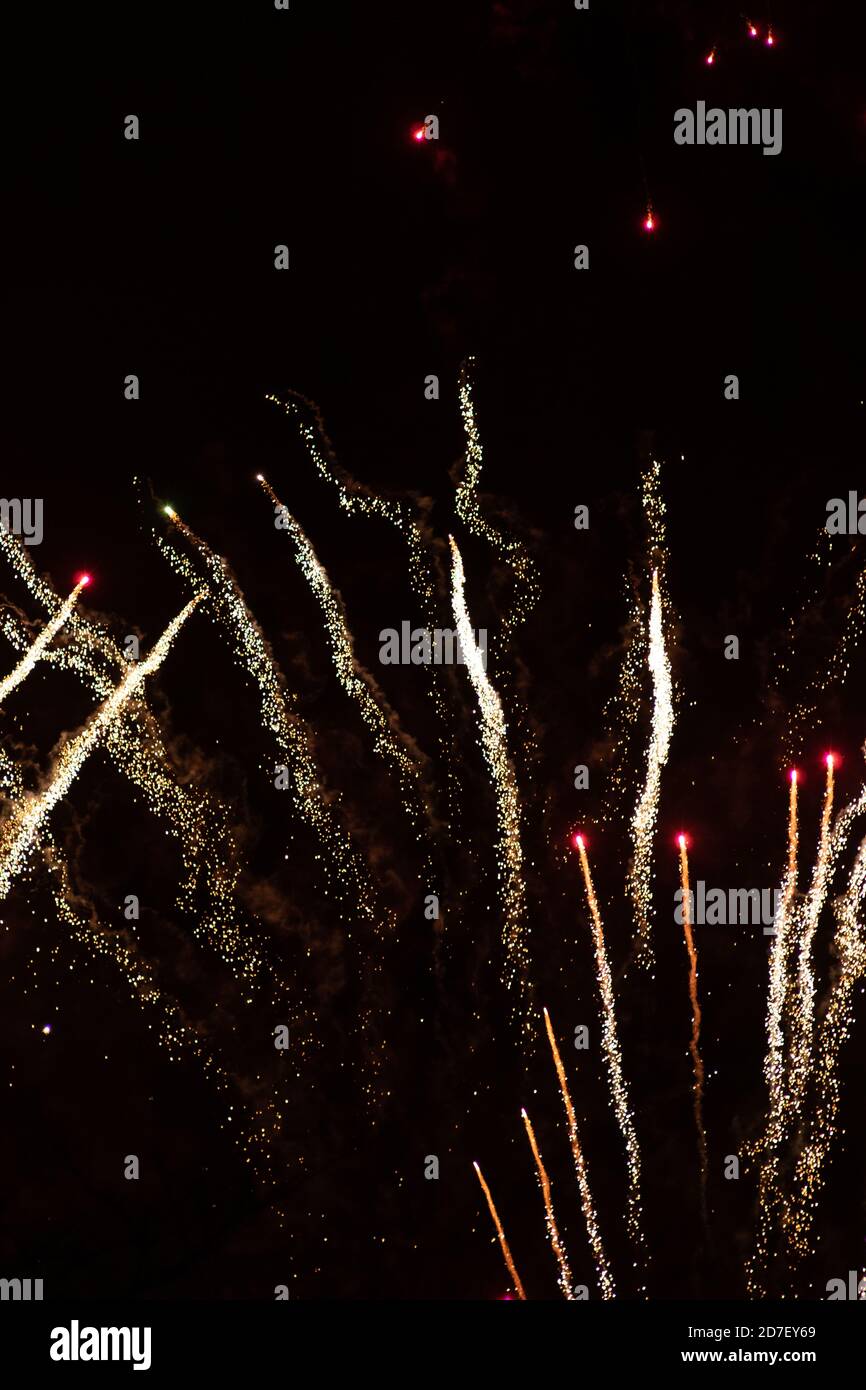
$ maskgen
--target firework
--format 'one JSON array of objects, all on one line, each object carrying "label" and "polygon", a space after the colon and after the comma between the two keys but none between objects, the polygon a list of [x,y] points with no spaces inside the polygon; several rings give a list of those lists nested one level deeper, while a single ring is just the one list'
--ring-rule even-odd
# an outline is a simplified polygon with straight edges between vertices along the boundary
[{"label": "firework", "polygon": [[779,1116],[784,1065],[784,1037],[782,1017],[787,987],[787,974],[788,938],[798,877],[798,773],[793,769],[790,774],[787,871],[784,879],[774,926],[775,930],[771,949],[767,1023],[768,1045],[764,1069],[769,1091],[769,1114],[774,1117]]},{"label": "firework", "polygon": [[491,525],[482,514],[478,499],[478,486],[482,464],[482,447],[475,414],[471,383],[471,368],[474,361],[470,358],[461,368],[459,384],[459,401],[466,439],[465,471],[455,494],[455,506],[458,515],[472,533],[487,540],[502,560],[509,564],[515,576],[517,590],[512,611],[504,615],[502,621],[503,635],[507,637],[515,627],[522,623],[537,600],[539,589],[534,567],[524,546],[511,537]]},{"label": "firework", "polygon": [[701,1011],[697,988],[698,965],[691,920],[691,900],[686,836],[681,834],[678,839],[680,865],[684,936],[689,962],[689,993],[692,1011],[692,1033],[690,1045],[694,1076],[694,1111],[698,1142],[701,1172],[701,1192],[702,1208],[705,1224],[707,1220],[706,1191],[708,1166],[707,1144],[703,1116],[704,1069],[699,1047],[701,1022]]},{"label": "firework", "polygon": [[866,900],[866,843],[865,839],[860,845],[847,890],[836,903],[837,926],[832,950],[838,963],[838,976],[832,988],[818,1038],[813,1088],[815,1102],[795,1171],[795,1193],[785,1213],[785,1225],[793,1257],[804,1255],[810,1247],[810,1236],[831,1144],[838,1130],[837,1117],[841,1098],[838,1065],[840,1051],[850,1032],[853,1020],[853,996],[855,987],[866,975],[866,930],[863,925],[863,907]]},{"label": "firework", "polygon": [[0,682],[0,705],[8,696],[33,670],[54,637],[67,622],[76,604],[81,591],[90,583],[90,576],[83,575],[54,617],[47,623],[25,655],[18,663],[11,673]]},{"label": "firework", "polygon": [[34,836],[59,800],[65,796],[87,758],[105,735],[106,730],[145,679],[159,668],[170,651],[174,638],[203,596],[198,593],[172,621],[155,644],[146,660],[134,665],[120,684],[81,731],[64,745],[47,786],[36,796],[18,801],[4,825],[0,842],[0,897],[6,897],[15,877],[24,867],[32,848]]},{"label": "firework", "polygon": [[588,1236],[595,1260],[596,1269],[603,1299],[615,1298],[615,1288],[603,1247],[577,1127],[576,1117],[568,1086],[565,1072],[547,1008],[543,1012],[548,1037],[559,1082],[567,1119],[568,1130]]},{"label": "firework", "polygon": [[301,527],[264,477],[259,474],[258,481],[274,507],[279,528],[286,531],[293,543],[299,567],[320,605],[335,667],[341,686],[357,704],[373,739],[374,751],[397,769],[404,795],[404,809],[411,820],[419,827],[422,815],[429,826],[432,815],[422,780],[427,760],[414,742],[401,730],[398,718],[370,673],[358,663],[341,596],[334,588],[312,545]]},{"label": "firework", "polygon": [[570,1300],[574,1298],[572,1278],[565,1249],[558,1230],[553,1207],[550,1181],[542,1160],[532,1125],[526,1110],[522,1109],[521,1113],[530,1145],[535,1161],[545,1208],[547,1230],[552,1249],[559,1267],[559,1285],[564,1297]]},{"label": "firework", "polygon": [[652,593],[649,628],[648,664],[653,686],[653,708],[650,741],[648,750],[645,782],[631,822],[633,857],[628,877],[628,886],[635,912],[637,957],[647,965],[651,960],[650,919],[652,896],[653,841],[657,821],[662,769],[667,759],[673,728],[673,691],[670,668],[665,642],[659,572],[655,569],[652,576]]},{"label": "firework", "polygon": [[[170,523],[184,537],[206,565],[210,615],[226,631],[238,661],[257,689],[263,726],[272,734],[280,755],[288,768],[296,809],[313,826],[329,856],[344,901],[352,901],[378,931],[381,922],[369,876],[338,825],[312,755],[312,738],[310,729],[293,708],[277,663],[226,561],[218,555],[172,510]],[[168,542],[158,541],[173,568],[196,588],[202,581],[187,558]]]},{"label": "firework", "polygon": [[579,854],[592,921],[596,963],[596,974],[601,1003],[602,1041],[614,1111],[625,1146],[628,1178],[627,1226],[643,1258],[644,1241],[641,1220],[641,1158],[623,1070],[616,1025],[613,986],[608,962],[600,913],[591,876],[584,838],[578,834],[575,841]]},{"label": "firework", "polygon": [[489,1188],[477,1162],[472,1163],[485,1196],[487,1203],[497,1234],[507,1269],[519,1299],[525,1301],[526,1297],[523,1285],[518,1274]]},{"label": "firework", "polygon": [[[452,557],[452,600],[454,617],[468,673],[479,706],[481,744],[495,790],[498,821],[498,876],[503,902],[503,941],[505,952],[505,984],[511,989],[518,985],[525,995],[527,987],[528,948],[526,943],[525,892],[520,834],[520,809],[517,782],[508,751],[506,723],[501,701],[487,675],[480,651],[476,645],[465,597],[465,579],[462,558],[453,536],[450,540]],[[528,1014],[524,1014],[524,1023],[528,1028]]]}]

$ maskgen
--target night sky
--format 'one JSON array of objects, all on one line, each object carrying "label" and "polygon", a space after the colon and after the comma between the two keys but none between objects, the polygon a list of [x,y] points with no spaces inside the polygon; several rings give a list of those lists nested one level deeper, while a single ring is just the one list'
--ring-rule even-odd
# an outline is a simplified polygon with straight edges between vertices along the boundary
[{"label": "night sky", "polygon": [[[59,801],[0,906],[0,1026],[4,1140],[0,1162],[0,1276],[44,1277],[47,1296],[268,1299],[285,1283],[293,1299],[503,1299],[511,1287],[472,1161],[489,1181],[528,1298],[557,1298],[557,1270],[520,1107],[533,1119],[574,1281],[600,1297],[540,1007],[549,1008],[565,1064],[604,1244],[621,1298],[639,1293],[626,1221],[626,1164],[604,1063],[590,912],[572,833],[585,831],[615,987],[618,1035],[640,1149],[650,1297],[743,1299],[758,1219],[757,1167],[744,1156],[764,1131],[768,951],[760,925],[696,926],[709,1165],[706,1225],[693,1114],[688,959],[674,913],[678,832],[688,833],[691,876],[725,888],[779,887],[787,859],[788,769],[799,768],[800,891],[807,890],[820,827],[827,750],[836,752],[836,810],[857,798],[864,780],[863,536],[822,536],[829,498],[864,495],[863,17],[799,2],[745,15],[731,4],[527,0],[353,7],[293,0],[287,14],[262,4],[53,18],[12,55],[7,84],[4,497],[44,499],[44,539],[28,555],[62,600],[87,570],[79,611],[118,642],[137,634],[143,658],[195,592],[163,552],[171,546],[206,580],[207,564],[165,505],[228,566],[273,658],[279,689],[305,737],[328,811],[372,891],[371,913],[345,893],[311,822],[273,779],[280,757],[253,682],[209,598],[189,618],[146,692],[172,782],[198,800],[213,839],[186,897],[181,844],[100,744]],[[466,668],[442,670],[438,712],[423,668],[380,664],[380,630],[425,622],[401,530],[377,516],[347,514],[304,443],[301,428],[326,431],[326,457],[357,485],[419,520],[443,626],[451,626],[448,535],[461,547],[472,626],[489,631],[488,676],[502,699],[520,808],[532,1039],[515,1026],[504,970],[496,802]],[[838,1067],[841,1109],[807,1255],[794,1266],[775,1231],[765,1291],[812,1299],[866,1260],[866,1028],[862,982]],[[664,626],[677,713],[653,837],[653,970],[634,964],[629,822],[645,778],[654,694],[644,650],[630,726],[613,700],[649,618],[653,564],[639,479],[654,458],[666,507]],[[48,656],[2,704],[3,835],[101,701],[66,663]],[[356,656],[426,770],[428,834],[408,816],[400,785],[336,674],[320,605],[254,476],[261,472],[300,524],[343,602]],[[539,591],[522,624],[508,625],[521,591],[506,551],[473,533],[454,503],[467,452],[457,392],[470,379],[483,452],[480,514],[532,559]],[[674,111],[696,104],[783,109],[783,150],[675,145]],[[844,892],[864,830],[860,817],[840,853],[813,942],[819,1023],[839,973],[831,900]],[[2,614],[33,642],[49,616],[1,554]],[[168,1002],[223,1078],[185,1048],[160,1043],[160,1011]],[[126,949],[148,965],[160,1003],[142,1005],[113,956]],[[51,890],[59,854],[85,927],[72,934]],[[781,1167],[791,1181],[816,1089],[814,1068]],[[216,883],[226,865],[235,873],[228,929]],[[21,658],[3,626],[1,679]],[[412,139],[428,113],[439,117],[439,140]],[[77,640],[68,625],[51,642],[56,657]],[[739,1181],[723,1178],[730,1154],[743,1156]],[[139,375],[140,400],[123,399],[127,374]],[[127,114],[139,115],[140,139],[123,139]],[[290,246],[290,269],[273,268],[277,244]],[[424,918],[428,893],[440,896],[440,920]],[[589,270],[574,269],[576,245],[589,246]],[[264,398],[296,399],[294,419]]]}]

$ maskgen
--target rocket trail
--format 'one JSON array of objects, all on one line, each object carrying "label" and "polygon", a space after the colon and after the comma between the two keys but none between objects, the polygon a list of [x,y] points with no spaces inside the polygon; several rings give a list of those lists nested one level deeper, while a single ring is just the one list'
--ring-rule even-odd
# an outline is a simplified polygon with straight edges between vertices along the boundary
[{"label": "rocket trail", "polygon": [[838,1132],[838,1113],[841,1097],[838,1063],[842,1046],[849,1036],[852,1025],[855,988],[866,975],[866,929],[863,912],[866,901],[866,842],[865,838],[860,845],[846,892],[835,904],[837,923],[833,946],[838,971],[821,1024],[816,1052],[813,1082],[814,1105],[808,1121],[805,1138],[797,1162],[794,1178],[794,1194],[784,1216],[791,1260],[801,1258],[811,1250],[811,1233],[830,1148]]},{"label": "rocket trail", "polygon": [[570,1300],[574,1300],[573,1282],[566,1252],[559,1233],[555,1218],[549,1177],[543,1164],[532,1125],[527,1113],[524,1108],[521,1113],[536,1165],[545,1208],[547,1229],[551,1246],[559,1267],[559,1285],[564,1297]]},{"label": "rocket trail", "polygon": [[866,789],[862,790],[859,799],[845,807],[831,828],[834,794],[834,755],[828,754],[826,758],[826,781],[817,859],[815,863],[808,897],[801,914],[802,926],[795,948],[798,952],[797,979],[792,985],[793,1037],[790,1050],[789,1069],[790,1082],[787,1099],[792,1118],[799,1113],[811,1065],[814,1036],[815,982],[812,960],[813,943],[832,880],[837,860],[847,840],[852,820],[866,806]]},{"label": "rocket trail", "polygon": [[[831,1118],[826,1121],[829,1132],[802,1147],[795,1178],[809,1194],[809,1201],[787,1197],[783,1189],[781,1157],[786,1139],[794,1136],[798,1119],[803,1113],[809,1079],[817,1069],[820,1078],[820,1052],[816,1063],[814,1055],[814,1003],[815,985],[811,962],[811,946],[837,861],[847,843],[855,818],[866,811],[866,787],[840,812],[831,830],[834,772],[834,760],[828,755],[821,833],[807,901],[790,914],[799,929],[799,940],[792,941],[792,951],[798,956],[796,976],[780,986],[773,982],[781,967],[774,955],[771,959],[771,990],[784,991],[785,1008],[791,1039],[785,1066],[782,1059],[782,1019],[777,1020],[766,1065],[771,1082],[770,1101],[763,1137],[752,1147],[762,1158],[758,1187],[758,1212],[754,1254],[746,1264],[749,1293],[763,1295],[773,1227],[778,1222],[792,1247],[792,1256],[803,1252],[819,1175],[833,1132]],[[849,962],[857,959],[850,927],[846,931],[844,914],[837,941],[840,951],[848,950]],[[818,1115],[829,1116],[833,1084],[831,1067],[823,1076],[830,1091],[825,1095],[817,1093]],[[840,1044],[846,1034],[839,1020],[847,1019],[843,991],[836,1025]],[[825,1038],[825,1060],[831,1056],[832,1019]],[[859,879],[854,877],[851,891],[859,903],[856,890]],[[846,978],[843,964],[840,983]]]},{"label": "rocket trail", "polygon": [[[258,692],[263,725],[271,734],[290,774],[296,810],[312,825],[328,855],[343,901],[352,901],[378,932],[381,928],[380,915],[376,907],[372,885],[364,867],[340,827],[324,789],[311,751],[312,741],[307,723],[291,708],[275,658],[227,563],[170,509],[166,509],[174,528],[181,533],[206,565],[210,615],[226,630],[239,662]],[[157,542],[174,570],[196,588],[202,583],[189,559],[165,540]],[[387,913],[387,923],[393,925],[392,914]]]},{"label": "rocket trail", "polygon": [[0,897],[7,896],[13,880],[23,868],[31,851],[34,837],[58,801],[65,796],[87,758],[103,737],[107,729],[146,678],[160,667],[170,650],[175,636],[204,595],[197,594],[172,621],[155,644],[147,658],[131,668],[125,678],[80,732],[65,744],[57,760],[51,780],[42,792],[17,803],[4,824],[0,840]]},{"label": "rocket trail", "polygon": [[[481,742],[496,796],[498,831],[497,853],[499,886],[503,902],[503,942],[505,950],[505,984],[511,990],[517,985],[524,996],[528,988],[529,955],[526,940],[526,908],[518,790],[515,773],[508,752],[506,724],[501,701],[487,676],[481,655],[476,645],[465,597],[465,578],[462,558],[455,541],[451,536],[453,613],[468,674],[479,705]],[[524,1013],[524,1028],[529,1029],[528,1014]]]},{"label": "rocket trail", "polygon": [[[413,589],[421,601],[428,618],[433,618],[436,601],[436,586],[428,555],[428,547],[424,530],[405,501],[381,497],[368,487],[355,481],[336,461],[318,409],[314,403],[296,393],[288,393],[287,400],[282,400],[272,393],[265,398],[279,407],[296,422],[301,437],[318,474],[336,490],[340,507],[348,515],[376,516],[385,520],[399,531],[408,548],[410,576]],[[303,419],[299,404],[304,404],[315,418],[315,428]]]},{"label": "rocket trail", "polygon": [[659,573],[657,569],[653,571],[649,634],[648,663],[653,685],[653,711],[645,783],[631,822],[633,856],[627,882],[635,913],[637,956],[645,964],[650,964],[653,956],[650,935],[650,919],[652,896],[653,842],[658,813],[662,768],[667,760],[674,722],[673,691],[670,666],[665,643]]},{"label": "rocket trail", "polygon": [[543,1010],[546,1029],[559,1082],[567,1119],[569,1135],[589,1242],[593,1252],[597,1274],[603,1299],[615,1298],[615,1287],[606,1258],[590,1188],[586,1166],[578,1134],[576,1118],[563,1065],[547,1008]]},{"label": "rocket trail", "polygon": [[602,1040],[614,1110],[625,1146],[628,1177],[627,1227],[638,1249],[642,1266],[644,1262],[644,1240],[641,1221],[641,1165],[640,1152],[623,1073],[620,1049],[617,1035],[612,981],[606,952],[602,923],[591,875],[583,836],[577,836],[576,843],[580,857],[589,908],[592,917],[597,979],[601,1002]]},{"label": "rocket trail", "polygon": [[401,729],[397,715],[370,673],[357,661],[341,595],[334,588],[305,532],[262,475],[257,475],[261,486],[275,508],[277,528],[287,532],[293,543],[298,564],[321,608],[334,664],[341,686],[358,705],[365,723],[372,734],[375,752],[395,767],[400,778],[406,813],[419,826],[423,817],[429,826],[431,810],[424,796],[422,773],[427,761],[420,749]]},{"label": "rocket trail", "polygon": [[506,1266],[519,1299],[525,1302],[526,1296],[525,1291],[516,1269],[491,1193],[477,1162],[472,1163],[485,1196],[491,1216],[495,1226]]},{"label": "rocket trail", "polygon": [[0,705],[13,690],[26,679],[38,663],[49,644],[60,629],[64,626],[71,615],[80,594],[90,581],[89,576],[84,575],[53,617],[43,629],[32,645],[10,674],[0,681]]},{"label": "rocket trail", "polygon": [[701,1010],[697,990],[698,964],[692,929],[690,889],[686,837],[679,835],[679,850],[682,896],[684,938],[689,961],[689,993],[692,1011],[692,1033],[690,1045],[694,1076],[693,1098],[701,1171],[701,1200],[704,1223],[708,1224],[707,1195],[708,1157],[706,1135],[703,1119],[704,1070],[700,1049]]},{"label": "rocket trail", "polygon": [[470,370],[474,359],[470,358],[461,368],[459,379],[459,403],[467,443],[464,475],[457,488],[455,502],[457,514],[474,534],[487,540],[502,559],[512,568],[517,584],[517,589],[512,610],[502,618],[503,635],[507,636],[513,629],[525,620],[538,598],[539,586],[534,566],[525,547],[516,540],[491,525],[482,514],[478,501],[478,486],[482,465],[482,449],[473,402]]},{"label": "rocket trail", "polygon": [[769,1092],[769,1112],[772,1117],[778,1116],[782,1101],[782,1088],[785,1062],[784,1055],[784,1034],[782,1020],[787,988],[787,962],[794,897],[798,878],[798,773],[793,769],[790,774],[787,871],[784,879],[771,950],[767,1021],[768,1047],[764,1070]]}]

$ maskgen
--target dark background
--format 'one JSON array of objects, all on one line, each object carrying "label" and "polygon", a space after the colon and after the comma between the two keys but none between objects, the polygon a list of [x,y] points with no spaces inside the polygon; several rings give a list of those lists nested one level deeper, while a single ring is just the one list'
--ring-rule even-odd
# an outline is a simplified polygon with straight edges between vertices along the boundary
[{"label": "dark background", "polygon": [[[556,1276],[518,1111],[533,1112],[578,1279],[592,1283],[554,1081],[543,1053],[525,1063],[510,1034],[498,974],[493,812],[467,692],[455,692],[453,735],[463,782],[458,819],[436,848],[452,901],[441,934],[424,923],[420,857],[357,717],[334,683],[318,612],[251,478],[263,470],[305,527],[347,604],[360,658],[376,671],[377,632],[414,615],[403,550],[392,530],[341,516],[285,418],[263,396],[293,390],[319,403],[338,460],[368,486],[426,497],[439,545],[455,525],[466,556],[473,621],[496,632],[507,583],[483,544],[460,535],[450,473],[464,449],[455,389],[461,361],[474,354],[486,495],[539,562],[543,597],[497,670],[515,703],[537,985],[565,1043],[578,1022],[597,1023],[582,885],[560,851],[576,821],[599,822],[611,755],[601,708],[614,689],[627,614],[623,576],[647,586],[637,477],[649,447],[664,461],[679,719],[659,825],[657,905],[676,887],[675,831],[694,834],[693,874],[722,885],[776,884],[784,851],[786,757],[792,745],[803,765],[804,864],[820,808],[821,756],[829,739],[841,752],[840,796],[859,787],[864,663],[794,728],[792,709],[835,648],[862,560],[862,541],[841,540],[814,585],[807,563],[831,498],[863,486],[863,19],[800,3],[774,9],[775,49],[749,39],[733,5],[518,3],[345,7],[294,0],[288,15],[263,4],[172,14],[55,17],[14,46],[6,83],[6,366],[2,495],[45,498],[45,540],[33,557],[65,594],[82,566],[96,578],[88,603],[150,644],[189,595],[158,554],[132,478],[145,478],[232,566],[316,735],[318,757],[399,921],[372,986],[335,907],[323,902],[309,833],[273,798],[256,767],[273,755],[219,633],[197,614],[160,675],[156,698],[180,764],[229,805],[245,856],[242,903],[266,934],[274,976],[287,981],[310,1048],[284,1085],[288,1110],[263,1180],[225,1133],[225,1109],[191,1065],[172,1066],[112,972],[69,955],[38,872],[4,904],[2,1030],[7,1065],[1,1274],[44,1274],[50,1292],[151,1297],[270,1297],[276,1281],[303,1297],[500,1297],[506,1283],[470,1164],[482,1162],[531,1295],[553,1297]],[[740,928],[700,936],[715,1236],[701,1238],[690,1105],[685,954],[658,907],[659,970],[624,982],[619,1020],[646,1168],[646,1213],[656,1296],[742,1296],[754,1186],[720,1181],[721,1163],[761,1121],[766,939]],[[203,1029],[214,1001],[242,1016],[237,983],[197,953],[173,907],[178,857],[104,760],[93,759],[57,816],[56,832],[84,845],[77,865],[107,921],[126,891],[148,898],[145,944]],[[821,1255],[797,1279],[801,1296],[863,1262],[862,1019],[844,1054],[847,1133],[820,1210]],[[628,1295],[622,1160],[597,1059],[574,1073],[590,1171],[615,1272]],[[6,738],[44,770],[57,737],[86,718],[90,703],[72,679],[41,670],[10,701]],[[783,107],[783,152],[674,146],[673,112],[696,103]],[[625,835],[594,833],[592,858],[617,969],[629,953]],[[271,1016],[254,1008],[229,1041],[240,1095],[267,1091]],[[436,734],[414,673],[397,671],[382,684],[435,764]],[[374,1050],[387,1095],[368,1105],[362,1081]],[[440,116],[440,141],[416,145],[410,134],[429,111]],[[375,1041],[357,1027],[362,989],[378,1013]],[[778,674],[788,614],[796,614],[796,657]],[[121,1157],[143,1155],[143,1181],[123,1182]],[[590,793],[571,789],[575,762],[592,765]],[[140,375],[142,400],[123,401],[123,377]],[[741,661],[721,659],[724,636],[740,635]],[[273,270],[273,246],[290,245],[291,271]],[[573,531],[574,505],[590,505],[590,532]],[[442,1160],[440,1183],[423,1181],[425,1154]],[[575,244],[589,244],[590,272],[573,270]],[[125,114],[140,116],[141,140],[123,140]],[[722,399],[726,373],[739,375],[741,400]],[[441,400],[423,399],[427,374],[439,375]],[[659,228],[641,231],[649,199]]]}]

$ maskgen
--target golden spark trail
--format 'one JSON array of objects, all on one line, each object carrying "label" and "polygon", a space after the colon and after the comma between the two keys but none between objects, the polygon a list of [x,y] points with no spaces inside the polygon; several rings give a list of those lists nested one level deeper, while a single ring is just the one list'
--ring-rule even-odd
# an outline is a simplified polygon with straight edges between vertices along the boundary
[{"label": "golden spark trail", "polygon": [[802,927],[798,948],[798,978],[795,991],[798,996],[794,1009],[794,1036],[791,1047],[789,1101],[795,1114],[800,1108],[810,1066],[813,1039],[815,983],[811,960],[813,942],[830,883],[835,858],[831,827],[834,793],[834,757],[830,753],[826,757],[826,778],[818,852],[808,899],[802,914]]},{"label": "golden spark trail", "polygon": [[780,1113],[784,1070],[784,1033],[782,1022],[787,987],[787,960],[789,948],[789,931],[798,878],[798,773],[793,769],[790,774],[787,872],[783,884],[771,950],[767,1024],[768,1047],[764,1070],[769,1092],[769,1115],[774,1126]]},{"label": "golden spark trail", "polygon": [[536,1165],[545,1208],[547,1229],[552,1249],[559,1267],[559,1284],[564,1297],[570,1300],[574,1299],[573,1283],[566,1252],[559,1233],[555,1218],[549,1177],[543,1164],[532,1125],[526,1110],[522,1108],[521,1113]]},{"label": "golden spark trail", "polygon": [[280,529],[287,531],[294,544],[298,564],[321,608],[338,678],[343,689],[359,705],[362,717],[373,735],[375,752],[397,768],[404,794],[404,810],[417,825],[421,813],[430,814],[429,806],[424,805],[420,779],[424,756],[414,743],[401,731],[396,713],[392,710],[374,679],[357,661],[341,595],[335,590],[313,547],[302,528],[263,476],[258,474],[258,481],[275,508]]},{"label": "golden spark trail", "polygon": [[543,1009],[545,1025],[559,1082],[567,1119],[569,1135],[589,1242],[592,1249],[603,1299],[615,1298],[615,1286],[607,1261],[602,1242],[579,1137],[575,1113],[568,1086],[565,1072],[547,1008]]},{"label": "golden spark trail", "polygon": [[682,897],[684,938],[689,961],[689,993],[692,1011],[692,1033],[690,1045],[694,1076],[694,1110],[701,1169],[701,1198],[704,1221],[707,1222],[707,1186],[708,1160],[706,1134],[703,1121],[704,1069],[699,1046],[700,1041],[701,1013],[697,987],[698,965],[691,920],[691,901],[686,836],[679,835],[679,851]]},{"label": "golden spark trail", "polygon": [[866,976],[866,929],[862,917],[866,893],[866,842],[865,838],[861,843],[845,894],[835,903],[837,927],[833,944],[833,954],[838,964],[838,977],[832,989],[820,1029],[813,1082],[815,1102],[795,1171],[795,1194],[786,1211],[785,1224],[792,1259],[806,1255],[810,1247],[810,1239],[829,1150],[838,1131],[837,1117],[841,1098],[838,1061],[842,1046],[849,1036],[853,1020],[853,996],[856,985]]},{"label": "golden spark trail", "polygon": [[507,634],[525,619],[538,597],[539,588],[534,566],[525,547],[512,537],[491,526],[481,512],[478,501],[478,486],[482,465],[482,447],[475,414],[471,383],[470,370],[473,361],[472,357],[461,368],[459,380],[459,403],[467,443],[464,473],[455,493],[455,507],[458,515],[474,534],[487,540],[504,560],[509,563],[520,587],[511,612],[505,614],[502,620],[503,634]]},{"label": "golden spark trail", "polygon": [[78,735],[65,744],[59,756],[49,785],[39,794],[28,798],[14,807],[0,834],[0,898],[8,894],[12,881],[24,866],[31,850],[34,837],[58,801],[65,796],[87,758],[126,704],[146,678],[160,667],[170,650],[175,636],[204,595],[197,594],[172,621],[155,644],[148,657],[131,668],[127,675]]},{"label": "golden spark trail", "polygon": [[49,785],[37,796],[30,796],[16,806],[4,825],[0,840],[0,898],[6,898],[14,878],[23,869],[32,847],[33,836],[74,782],[85,761],[139,686],[163,664],[179,631],[203,595],[197,594],[170,623],[143,662],[137,662],[81,732],[64,745]]},{"label": "golden spark trail", "polygon": [[[525,914],[526,910],[522,850],[520,836],[520,808],[516,778],[508,752],[506,723],[500,698],[487,676],[482,657],[476,644],[465,598],[465,578],[462,558],[453,537],[449,537],[452,557],[452,607],[466,668],[477,699],[480,713],[481,743],[495,791],[498,823],[497,872],[504,910],[503,939],[505,954],[505,984],[510,989],[519,984],[523,993],[527,990],[528,951],[526,941]],[[528,1027],[528,1015],[524,1014],[524,1027]]]},{"label": "golden spark trail", "polygon": [[85,576],[78,583],[51,620],[47,623],[25,655],[9,675],[0,682],[0,704],[33,670],[56,633],[62,628],[69,618],[76,604],[79,595],[89,582],[89,577]]},{"label": "golden spark trail", "polygon": [[496,1229],[500,1245],[506,1265],[514,1287],[520,1300],[526,1301],[526,1295],[521,1281],[518,1274],[489,1188],[477,1162],[473,1162],[473,1166],[487,1201],[488,1207]]},{"label": "golden spark trail", "polygon": [[[130,699],[106,732],[105,749],[117,769],[142,796],[153,815],[164,821],[181,848],[185,873],[176,902],[192,918],[192,933],[209,941],[236,976],[242,974],[250,981],[268,969],[266,958],[246,915],[239,912],[233,897],[240,872],[237,847],[225,805],[187,779],[180,783],[157,721],[142,691]],[[104,627],[84,619],[76,610],[68,621],[69,641],[44,651],[45,662],[73,672],[100,702],[108,698],[131,662]],[[51,586],[38,575],[22,543],[4,533],[0,535],[0,547],[33,598],[53,616],[62,604]],[[28,646],[24,629],[6,613],[0,620],[8,639],[23,652]],[[280,1007],[292,1007],[284,997]]]},{"label": "golden spark trail", "polygon": [[[381,925],[373,898],[372,887],[360,861],[342,833],[321,782],[311,750],[310,730],[291,707],[274,657],[227,564],[170,508],[165,509],[176,530],[185,537],[207,566],[211,613],[227,630],[240,663],[258,691],[263,725],[273,736],[281,756],[285,758],[292,778],[295,804],[300,814],[313,826],[334,867],[342,897],[353,902],[378,931]],[[189,560],[163,539],[158,542],[173,568],[195,587],[201,582]],[[387,923],[393,926],[393,914],[386,913]]]},{"label": "golden spark trail", "polygon": [[583,837],[576,838],[593,926],[597,977],[601,1001],[602,1040],[615,1114],[625,1144],[628,1178],[627,1227],[638,1247],[643,1265],[644,1243],[640,1217],[641,1203],[640,1187],[641,1169],[640,1152],[629,1103],[627,1087],[624,1079],[616,1027],[613,987],[607,958],[602,924]]},{"label": "golden spark trail", "polygon": [[665,644],[662,603],[658,569],[653,571],[649,634],[648,664],[653,684],[653,707],[650,742],[647,755],[646,781],[631,822],[633,853],[627,884],[634,908],[636,923],[636,943],[638,959],[648,965],[651,961],[650,920],[652,889],[653,841],[658,812],[662,768],[667,760],[674,722],[673,693],[670,665]]},{"label": "golden spark trail", "polygon": [[[821,834],[807,902],[789,913],[799,930],[799,972],[793,980],[785,981],[783,957],[774,955],[771,960],[770,990],[776,990],[776,1001],[771,1006],[776,1017],[767,1064],[770,1077],[770,1100],[764,1133],[752,1148],[763,1156],[758,1189],[758,1220],[754,1255],[747,1263],[747,1280],[750,1293],[763,1296],[766,1270],[774,1219],[778,1221],[794,1245],[801,1220],[794,1205],[785,1197],[781,1180],[781,1155],[786,1138],[794,1135],[796,1123],[802,1111],[809,1077],[813,1070],[814,1001],[815,984],[811,967],[811,944],[825,901],[836,862],[848,840],[854,819],[866,810],[866,787],[839,814],[831,830],[833,779],[833,759],[829,754]],[[783,1055],[782,1010],[786,1003],[791,1035],[786,1067]],[[808,1172],[811,1164],[810,1150],[802,1150],[800,1172]],[[791,951],[798,952],[796,938]]]},{"label": "golden spark trail", "polygon": [[[411,582],[429,617],[435,607],[435,587],[432,574],[425,555],[425,535],[422,527],[412,515],[406,503],[378,496],[369,488],[355,481],[335,460],[318,408],[310,400],[290,392],[287,401],[269,393],[265,399],[276,405],[297,422],[299,432],[319,476],[336,489],[340,507],[348,515],[377,516],[387,521],[398,530],[408,546]],[[313,414],[316,424],[315,429],[302,419],[298,401],[303,402]]]}]

